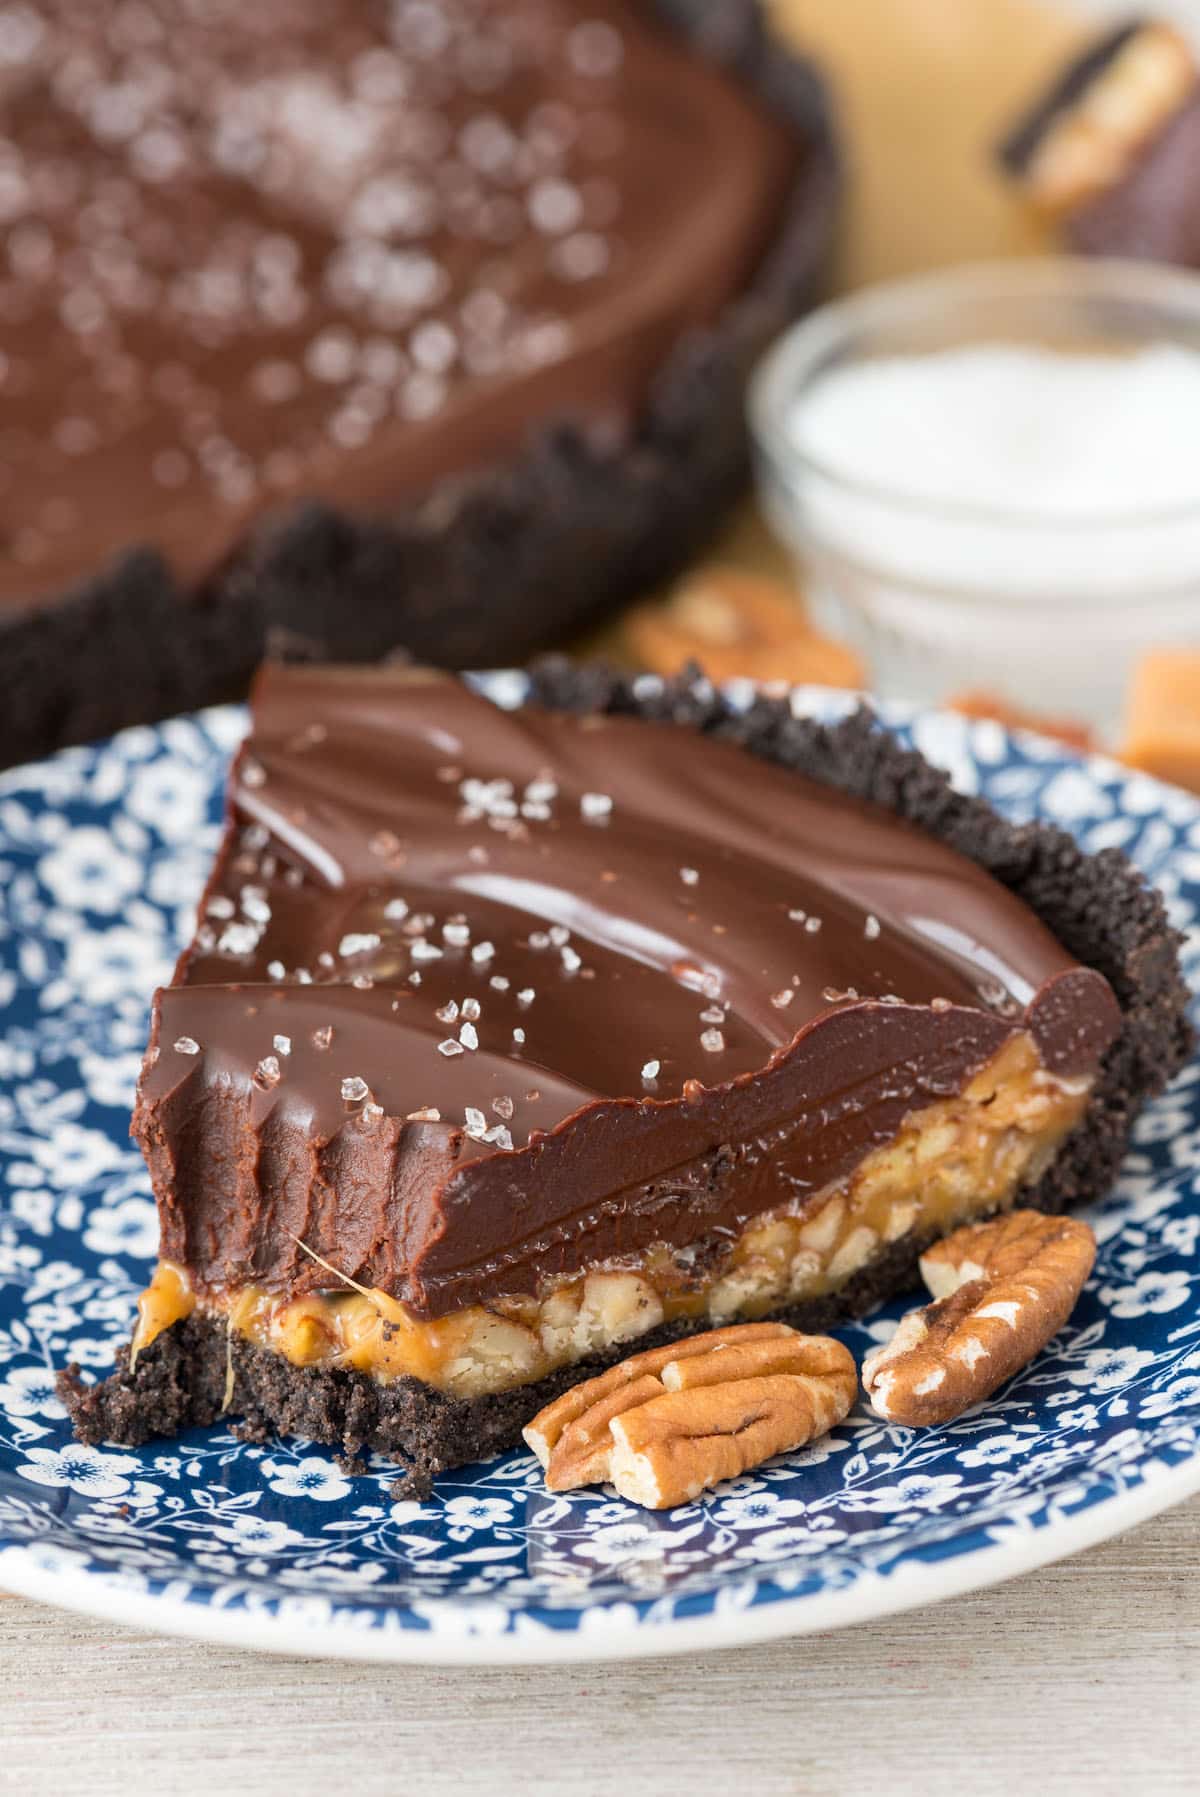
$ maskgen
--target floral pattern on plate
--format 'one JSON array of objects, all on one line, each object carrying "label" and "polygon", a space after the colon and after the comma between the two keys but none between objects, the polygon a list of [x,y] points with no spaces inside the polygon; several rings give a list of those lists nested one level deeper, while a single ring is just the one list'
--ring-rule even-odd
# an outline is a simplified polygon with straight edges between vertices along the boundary
[{"label": "floral pattern on plate", "polygon": [[[225,765],[245,726],[241,709],[224,707],[0,776],[0,1584],[177,1629],[305,1650],[480,1659],[662,1650],[708,1619],[710,1640],[795,1630],[896,1607],[1034,1564],[1200,1485],[1200,1069],[1191,1066],[1143,1119],[1117,1191],[1092,1210],[1101,1245],[1097,1268],[1070,1324],[1039,1359],[986,1406],[944,1429],[922,1433],[884,1424],[860,1407],[826,1439],[664,1516],[643,1513],[602,1490],[547,1495],[536,1463],[523,1452],[443,1476],[430,1503],[390,1500],[387,1464],[351,1478],[322,1447],[296,1440],[246,1446],[222,1426],[137,1450],[74,1444],[51,1375],[70,1357],[100,1378],[124,1338],[157,1241],[147,1176],[126,1129],[151,990],[168,978],[216,842]],[[897,727],[966,789],[983,792],[1013,818],[1053,817],[1093,848],[1121,847],[1162,887],[1177,925],[1191,931],[1200,898],[1200,804],[1100,759],[1081,763],[1053,744],[956,717],[893,713]],[[843,1333],[858,1356],[889,1331],[900,1304]],[[521,699],[519,675],[484,678],[501,703]],[[842,701],[814,692],[812,708],[836,712]]]}]

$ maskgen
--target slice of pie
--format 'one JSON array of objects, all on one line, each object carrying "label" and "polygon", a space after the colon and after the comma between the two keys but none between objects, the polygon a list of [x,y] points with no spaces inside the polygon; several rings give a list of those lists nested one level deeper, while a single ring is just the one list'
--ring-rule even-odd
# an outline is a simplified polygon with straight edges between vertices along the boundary
[{"label": "slice of pie", "polygon": [[865,711],[830,729],[767,696],[741,716],[705,683],[616,682],[593,669],[549,668],[530,702],[505,711],[450,676],[392,670],[269,670],[257,687],[252,733],[231,774],[227,833],[172,985],[158,994],[133,1123],[160,1206],[161,1259],[114,1377],[89,1388],[72,1372],[64,1385],[80,1437],[133,1442],[228,1414],[255,1433],[277,1430],[396,1457],[418,1476],[508,1447],[548,1397],[630,1349],[749,1317],[823,1329],[909,1284],[921,1249],[951,1228],[1017,1203],[1053,1209],[1099,1193],[1114,1177],[1136,1110],[1182,1060],[1188,1039],[1176,946],[1158,898],[1116,853],[1090,859],[1054,827],[1010,825],[897,744]]}]

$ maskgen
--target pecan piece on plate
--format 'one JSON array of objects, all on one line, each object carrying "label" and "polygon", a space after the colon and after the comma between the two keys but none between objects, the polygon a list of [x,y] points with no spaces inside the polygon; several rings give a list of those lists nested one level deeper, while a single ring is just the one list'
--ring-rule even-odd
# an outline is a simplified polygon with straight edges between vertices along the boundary
[{"label": "pecan piece on plate", "polygon": [[1093,1266],[1096,1245],[1093,1232],[1085,1223],[1024,1210],[960,1229],[931,1247],[920,1259],[921,1272],[935,1302],[905,1315],[890,1341],[868,1354],[863,1364],[863,1383],[874,1410],[885,1419],[915,1427],[947,1423],[987,1396],[1037,1354],[1066,1321]]},{"label": "pecan piece on plate", "polygon": [[854,1362],[847,1349],[831,1338],[802,1335],[780,1323],[733,1325],[635,1355],[549,1404],[523,1432],[545,1470],[548,1489],[560,1491],[609,1480],[621,1495],[648,1508],[661,1509],[692,1501],[701,1491],[827,1432],[849,1412],[858,1389]]}]

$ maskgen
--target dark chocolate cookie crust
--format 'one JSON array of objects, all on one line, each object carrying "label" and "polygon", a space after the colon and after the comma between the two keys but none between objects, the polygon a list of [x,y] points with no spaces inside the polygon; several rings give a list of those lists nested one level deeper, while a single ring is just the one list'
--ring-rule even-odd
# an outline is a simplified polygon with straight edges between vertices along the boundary
[{"label": "dark chocolate cookie crust", "polygon": [[[1021,1193],[1021,1202],[1052,1213],[1102,1193],[1116,1176],[1137,1113],[1185,1061],[1193,1043],[1175,933],[1160,898],[1118,850],[1087,856],[1067,833],[1049,824],[1012,825],[983,800],[955,792],[946,776],[885,731],[865,706],[833,726],[793,715],[787,697],[761,696],[747,711],[738,711],[699,673],[670,681],[617,675],[601,667],[548,659],[533,671],[533,697],[542,705],[579,712],[620,712],[717,735],[769,760],[891,809],[966,854],[1024,899],[1076,957],[1106,974],[1121,1004],[1125,1027],[1108,1055],[1086,1116],[1038,1183]],[[411,1379],[384,1386],[361,1373],[299,1368],[226,1332],[221,1323],[195,1316],[158,1336],[129,1373],[126,1349],[109,1381],[87,1387],[73,1368],[59,1385],[81,1440],[136,1442],[239,1413],[251,1434],[293,1433],[336,1446],[352,1457],[366,1447],[407,1465],[410,1490],[426,1489],[435,1471],[505,1450],[519,1442],[521,1428],[553,1396],[627,1353],[681,1337],[704,1324],[680,1322],[518,1391],[469,1401],[453,1400]],[[914,1233],[889,1248],[835,1295],[780,1311],[780,1318],[804,1330],[826,1330],[914,1284],[917,1258],[932,1237]],[[230,1367],[234,1382],[232,1400],[224,1403]]]},{"label": "dark chocolate cookie crust", "polygon": [[0,644],[8,701],[0,727],[0,767],[181,711],[240,697],[267,650],[310,658],[371,661],[400,649],[437,666],[464,667],[515,663],[580,629],[603,610],[669,576],[702,546],[745,481],[748,457],[742,395],[749,368],[770,337],[811,300],[831,236],[840,182],[838,156],[825,92],[812,66],[768,37],[758,0],[647,0],[699,53],[732,70],[792,126],[802,153],[792,194],[752,285],[714,328],[681,342],[661,370],[640,419],[621,439],[570,425],[547,426],[512,466],[435,490],[423,506],[374,522],[311,504],[262,527],[198,590],[180,588],[159,556],[140,549],[58,601],[0,624]]}]

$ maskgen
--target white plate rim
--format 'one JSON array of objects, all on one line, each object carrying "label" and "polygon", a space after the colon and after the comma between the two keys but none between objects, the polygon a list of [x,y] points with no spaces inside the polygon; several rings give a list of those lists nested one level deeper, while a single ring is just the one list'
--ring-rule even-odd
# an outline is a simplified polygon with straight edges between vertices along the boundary
[{"label": "white plate rim", "polygon": [[[92,1572],[81,1576],[36,1565],[36,1547],[8,1546],[3,1558],[4,1586],[9,1593],[96,1619],[170,1636],[293,1658],[318,1658],[370,1663],[489,1666],[611,1662],[718,1650],[826,1632],[896,1615],[992,1587],[1100,1544],[1200,1493],[1200,1453],[1177,1466],[1160,1469],[1141,1486],[1100,1501],[1023,1539],[989,1544],[934,1566],[922,1562],[879,1581],[861,1579],[848,1589],[777,1599],[746,1610],[655,1623],[613,1621],[608,1628],[495,1634],[357,1628],[337,1623],[303,1625],[295,1617],[217,1608],[161,1593],[124,1591]],[[611,1606],[597,1605],[594,1613],[601,1618]]]}]

